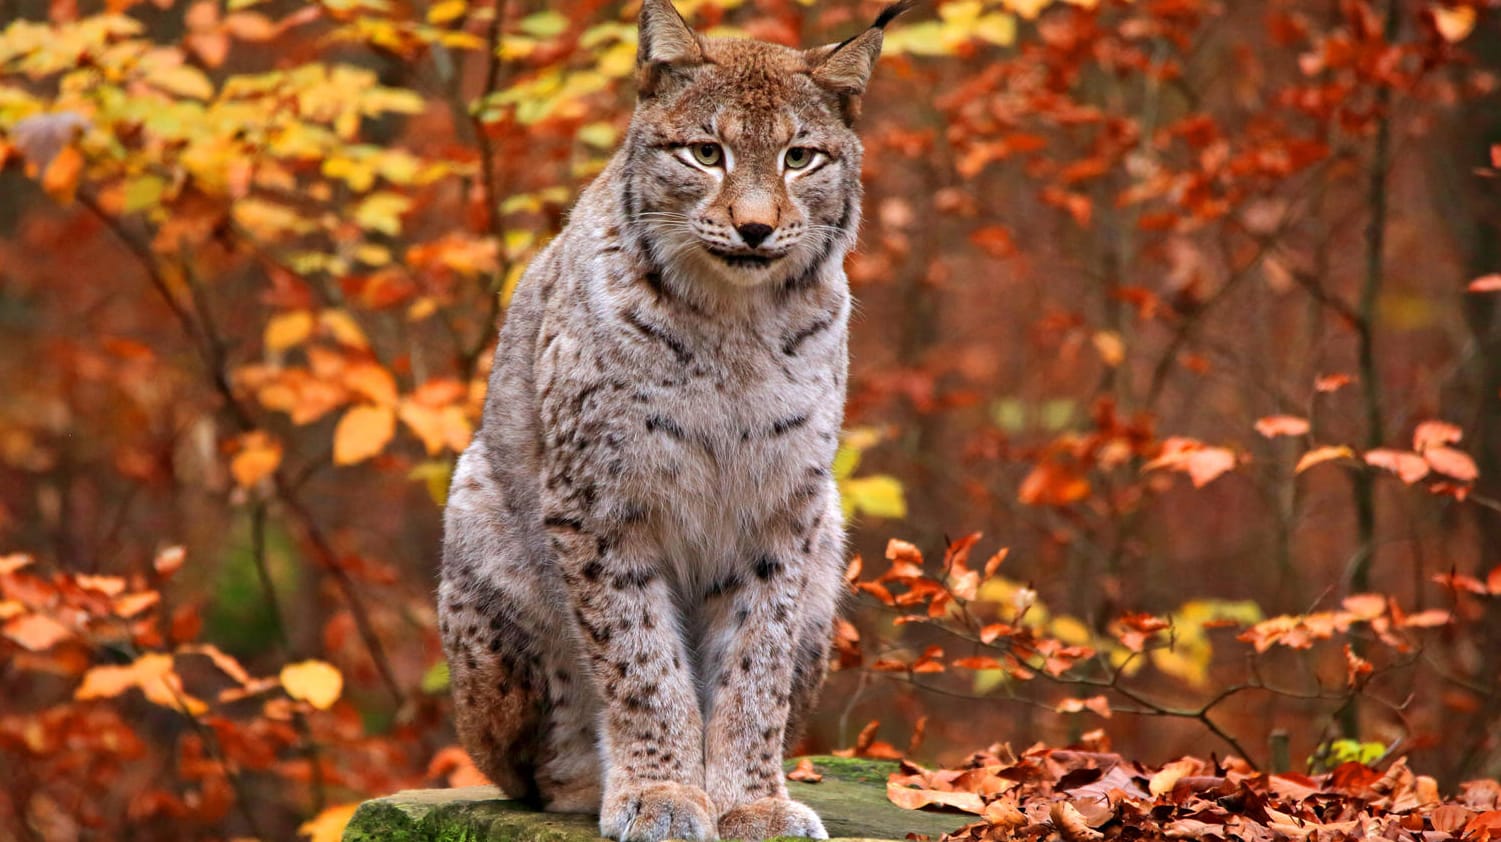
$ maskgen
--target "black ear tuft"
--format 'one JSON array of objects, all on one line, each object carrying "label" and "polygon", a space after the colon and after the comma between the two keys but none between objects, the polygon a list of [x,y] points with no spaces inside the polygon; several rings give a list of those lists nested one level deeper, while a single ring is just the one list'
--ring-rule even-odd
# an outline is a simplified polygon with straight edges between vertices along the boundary
[{"label": "black ear tuft", "polygon": [[871,28],[883,29],[894,20],[917,5],[917,0],[901,0],[888,6],[879,14]]}]

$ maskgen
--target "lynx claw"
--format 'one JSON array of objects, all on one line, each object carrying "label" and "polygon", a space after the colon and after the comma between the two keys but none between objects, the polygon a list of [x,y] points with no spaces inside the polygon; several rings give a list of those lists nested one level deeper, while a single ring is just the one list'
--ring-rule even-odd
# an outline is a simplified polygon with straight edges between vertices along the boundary
[{"label": "lynx claw", "polygon": [[637,788],[623,789],[607,798],[601,812],[600,829],[603,836],[623,842],[661,842],[668,839],[687,840],[691,842],[712,842],[718,839],[714,820],[715,808],[706,793],[701,788],[670,782],[654,782]]},{"label": "lynx claw", "polygon": [[828,834],[816,813],[806,805],[788,798],[767,797],[733,808],[720,817],[718,824],[719,837],[726,840],[761,840],[777,837],[801,837],[813,839],[829,839]]}]

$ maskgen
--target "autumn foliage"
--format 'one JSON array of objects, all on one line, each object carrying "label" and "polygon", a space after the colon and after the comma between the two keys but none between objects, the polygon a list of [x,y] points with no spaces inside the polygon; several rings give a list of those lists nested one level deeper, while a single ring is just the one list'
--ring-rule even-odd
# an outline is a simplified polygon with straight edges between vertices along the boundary
[{"label": "autumn foliage", "polygon": [[[867,225],[847,268],[858,300],[847,431],[835,468],[853,525],[850,611],[836,631],[828,693],[803,748],[911,760],[892,783],[894,801],[943,803],[980,817],[960,838],[1150,836],[1494,838],[1495,792],[1477,783],[1501,772],[1501,13],[1494,1],[933,0],[892,27],[863,121]],[[632,3],[495,0],[0,0],[0,839],[335,838],[357,801],[379,793],[479,779],[453,740],[432,597],[441,508],[454,461],[477,425],[496,329],[517,280],[618,141],[631,107]],[[793,44],[839,40],[872,18],[877,1],[681,0],[696,25]]]}]

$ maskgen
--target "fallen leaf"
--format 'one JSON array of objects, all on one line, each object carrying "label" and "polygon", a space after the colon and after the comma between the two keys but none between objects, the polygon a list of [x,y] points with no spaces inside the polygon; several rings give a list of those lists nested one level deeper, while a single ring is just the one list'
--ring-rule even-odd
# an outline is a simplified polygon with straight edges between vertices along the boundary
[{"label": "fallen leaf", "polygon": [[819,783],[823,778],[822,774],[817,772],[810,758],[806,757],[799,759],[794,769],[787,773],[787,779],[807,783]]}]

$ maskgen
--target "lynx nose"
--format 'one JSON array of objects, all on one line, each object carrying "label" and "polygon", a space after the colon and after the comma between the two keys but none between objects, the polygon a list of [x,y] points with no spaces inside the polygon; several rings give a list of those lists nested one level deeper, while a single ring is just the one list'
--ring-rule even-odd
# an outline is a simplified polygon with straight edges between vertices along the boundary
[{"label": "lynx nose", "polygon": [[748,223],[736,226],[736,230],[745,243],[751,248],[757,248],[773,231],[772,227],[762,223]]}]

